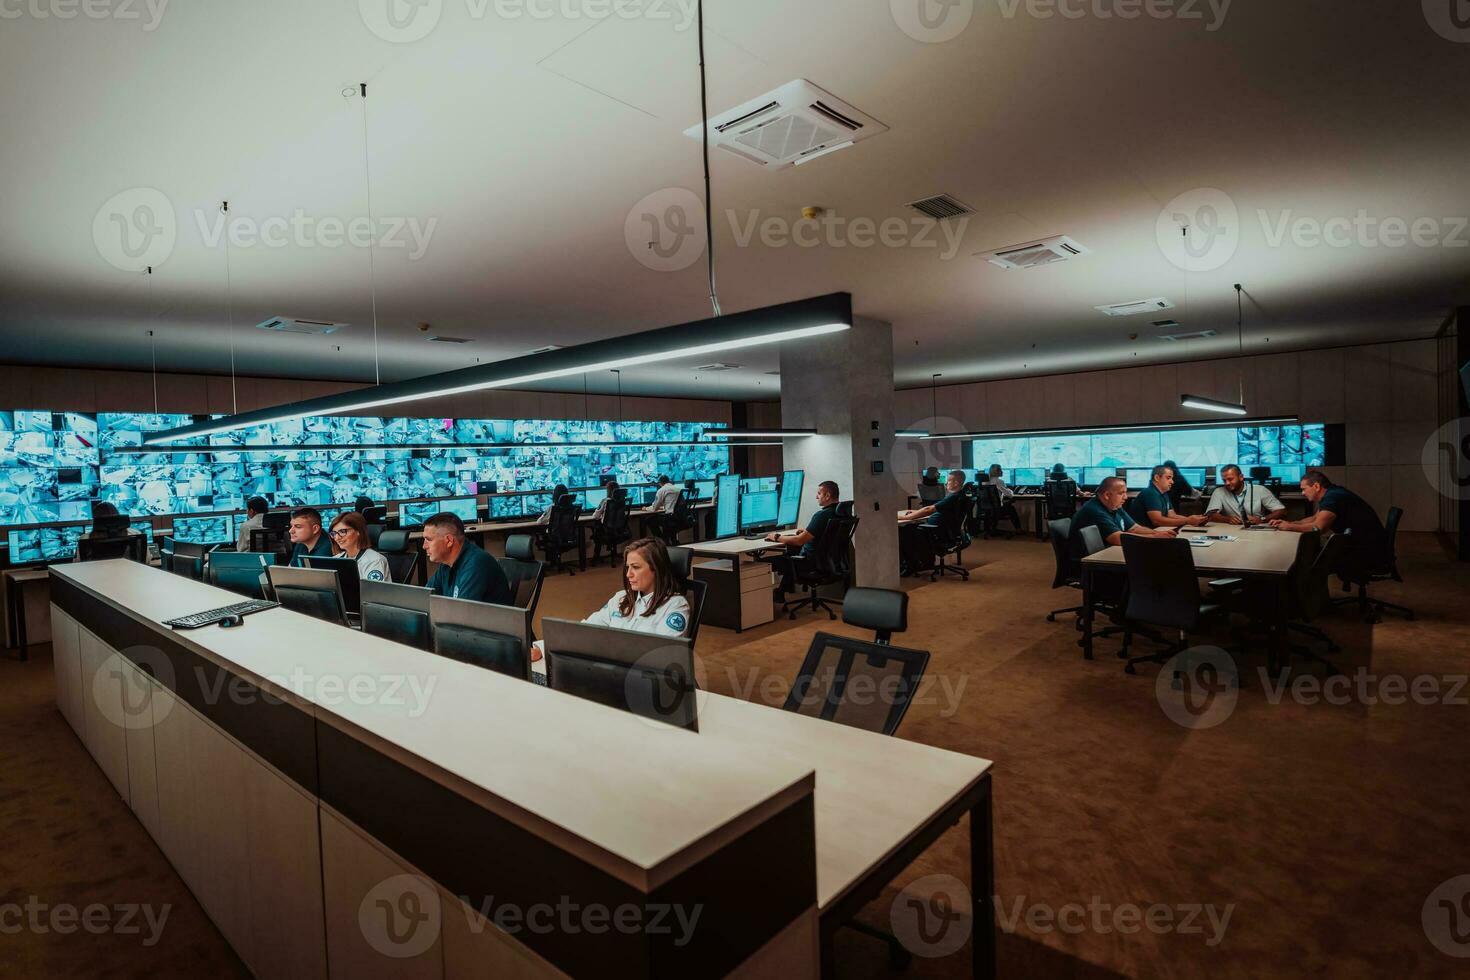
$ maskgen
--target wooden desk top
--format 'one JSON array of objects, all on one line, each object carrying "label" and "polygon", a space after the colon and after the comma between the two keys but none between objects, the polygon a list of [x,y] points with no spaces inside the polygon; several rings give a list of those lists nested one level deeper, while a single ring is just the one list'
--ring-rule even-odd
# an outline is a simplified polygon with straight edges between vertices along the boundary
[{"label": "wooden desk top", "polygon": [[18,583],[22,583],[42,580],[49,576],[49,568],[27,568],[4,570],[3,576]]},{"label": "wooden desk top", "polygon": [[684,546],[697,555],[741,556],[764,550],[782,549],[784,545],[762,539],[752,540],[737,537],[713,541],[692,543]]},{"label": "wooden desk top", "polygon": [[[276,607],[247,617],[244,627],[226,630],[216,626],[170,633],[176,642],[470,799],[639,888],[656,887],[705,854],[784,807],[814,781],[813,765],[788,755],[774,758],[729,739],[710,738]],[[146,626],[168,634],[161,620],[240,600],[232,593],[122,559],[69,565],[51,571]],[[381,697],[344,696],[366,680],[376,681]]]},{"label": "wooden desk top", "polygon": [[[1213,523],[1203,526],[1211,534],[1232,534],[1238,538],[1234,542],[1214,541],[1207,547],[1190,547],[1196,567],[1202,574],[1286,575],[1294,564],[1299,538],[1299,533],[1269,529],[1249,530],[1239,526]],[[1083,563],[1117,566],[1125,564],[1121,546],[1111,546],[1083,559]],[[1190,533],[1180,537],[1198,536]]]},{"label": "wooden desk top", "polygon": [[994,765],[990,761],[788,712],[734,698],[702,693],[699,705],[700,738],[743,746],[761,758],[788,760],[816,770],[816,825],[818,904],[821,909],[838,900],[868,872],[905,843],[931,817],[969,790]]}]

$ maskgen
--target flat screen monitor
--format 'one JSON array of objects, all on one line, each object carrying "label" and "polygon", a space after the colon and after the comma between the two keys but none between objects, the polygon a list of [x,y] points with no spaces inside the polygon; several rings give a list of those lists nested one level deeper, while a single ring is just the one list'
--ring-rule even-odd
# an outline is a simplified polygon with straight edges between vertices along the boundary
[{"label": "flat screen monitor", "polygon": [[436,501],[409,503],[401,504],[399,510],[399,521],[400,527],[422,526],[427,520],[440,512],[440,502]]},{"label": "flat screen monitor", "polygon": [[187,543],[210,545],[215,544],[233,543],[237,541],[234,518],[229,516],[216,517],[188,518],[175,518],[173,522],[173,536],[176,541]]},{"label": "flat screen monitor", "polygon": [[1305,473],[1306,467],[1302,465],[1275,464],[1270,467],[1273,476],[1280,479],[1283,487],[1289,486],[1293,489],[1296,489]]},{"label": "flat screen monitor", "polygon": [[759,491],[741,494],[740,523],[742,529],[769,525],[773,525],[777,522],[779,507],[779,494],[775,491]]},{"label": "flat screen monitor", "polygon": [[716,536],[721,538],[733,536],[738,533],[738,524],[740,497],[739,491],[741,479],[738,475],[726,475],[717,479]]},{"label": "flat screen monitor", "polygon": [[797,524],[804,481],[804,470],[784,471],[781,481],[777,522],[780,527],[791,527]]},{"label": "flat screen monitor", "polygon": [[1152,479],[1152,468],[1126,468],[1125,477],[1128,489],[1136,491],[1141,490],[1148,486]]},{"label": "flat screen monitor", "polygon": [[715,496],[716,480],[700,480],[695,482],[695,491],[694,495],[696,500],[710,500]]},{"label": "flat screen monitor", "polygon": [[1206,469],[1202,467],[1194,468],[1180,468],[1179,472],[1182,478],[1189,483],[1192,488],[1198,489],[1204,486],[1206,482]]},{"label": "flat screen monitor", "polygon": [[523,497],[523,507],[524,515],[528,517],[538,517],[552,507],[553,502],[551,492],[528,494]]},{"label": "flat screen monitor", "polygon": [[773,492],[777,490],[777,477],[759,477],[757,478],[746,478],[741,481],[741,492],[746,493]]},{"label": "flat screen monitor", "polygon": [[491,519],[501,520],[506,519],[519,518],[524,516],[522,495],[506,495],[489,498],[489,511]]},{"label": "flat screen monitor", "polygon": [[1117,475],[1117,469],[1113,467],[1085,467],[1080,472],[1079,484],[1082,489],[1095,490],[1102,480]]},{"label": "flat screen monitor", "polygon": [[603,488],[585,490],[580,496],[581,498],[580,502],[584,509],[593,511],[605,501],[608,495],[607,490]]},{"label": "flat screen monitor", "polygon": [[1045,483],[1046,472],[1043,468],[1025,467],[1012,469],[1012,486],[1025,487],[1039,487]]},{"label": "flat screen monitor", "polygon": [[79,524],[74,526],[9,531],[7,537],[9,564],[14,565],[38,562],[49,562],[70,560],[76,556],[78,539],[86,532],[88,526]]},{"label": "flat screen monitor", "polygon": [[143,534],[149,545],[153,545],[153,527],[151,522],[145,521],[134,521],[129,524],[130,528]]},{"label": "flat screen monitor", "polygon": [[466,523],[475,523],[478,519],[478,505],[475,497],[458,497],[439,501],[439,512],[453,513]]},{"label": "flat screen monitor", "polygon": [[320,507],[316,508],[321,516],[321,521],[323,528],[330,528],[332,522],[343,513],[350,511],[353,508],[342,506],[344,507]]}]

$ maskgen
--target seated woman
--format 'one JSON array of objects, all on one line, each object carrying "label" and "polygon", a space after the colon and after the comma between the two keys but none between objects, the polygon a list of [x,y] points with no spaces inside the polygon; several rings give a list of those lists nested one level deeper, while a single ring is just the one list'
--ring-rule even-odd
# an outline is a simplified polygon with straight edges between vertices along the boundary
[{"label": "seated woman", "polygon": [[537,521],[538,525],[549,525],[552,510],[560,499],[569,492],[567,487],[562,484],[557,484],[553,490],[551,496],[552,505],[544,510]]},{"label": "seated woman", "polygon": [[[600,608],[582,621],[592,625],[681,638],[689,630],[691,613],[688,602],[679,591],[665,544],[654,539],[646,538],[631,542],[624,551],[626,589],[615,594]],[[540,640],[533,645],[531,660],[535,662],[542,660],[543,647]]]},{"label": "seated woman", "polygon": [[370,539],[365,521],[358,511],[346,511],[332,521],[329,536],[336,549],[336,555],[354,559],[357,564],[360,578],[369,581],[392,582],[388,561],[384,556],[370,547]]}]

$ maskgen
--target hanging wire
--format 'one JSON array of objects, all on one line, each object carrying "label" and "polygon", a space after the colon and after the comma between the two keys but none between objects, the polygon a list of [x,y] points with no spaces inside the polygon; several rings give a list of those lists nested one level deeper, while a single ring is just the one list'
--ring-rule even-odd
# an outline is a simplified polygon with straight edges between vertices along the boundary
[{"label": "hanging wire", "polygon": [[[154,415],[159,414],[158,401],[157,373],[156,354],[156,339],[154,330],[149,330],[148,335],[150,339],[152,370],[152,377],[154,408]],[[151,266],[149,273],[151,277]]]},{"label": "hanging wire", "polygon": [[937,402],[937,379],[943,375],[940,373],[935,373],[931,375],[931,410],[934,421],[938,423]]},{"label": "hanging wire", "polygon": [[[224,235],[226,280],[227,288],[227,316],[230,359],[230,369],[232,404],[232,414],[238,414],[238,400],[237,396],[235,351],[233,333],[233,313],[230,239],[228,226]],[[228,223],[228,200],[222,202],[221,211],[225,216],[226,223]]]},{"label": "hanging wire", "polygon": [[623,419],[623,409],[621,383],[621,371],[618,369],[612,369],[612,371],[617,377],[618,420],[620,423]]},{"label": "hanging wire", "polygon": [[703,0],[697,0],[697,27],[699,56],[703,170],[705,191],[706,247],[709,295],[714,315],[718,317],[721,313],[716,284],[713,233],[711,186],[709,156],[708,120],[703,15]]},{"label": "hanging wire", "polygon": [[1244,406],[1245,401],[1243,395],[1243,301],[1242,286],[1237,282],[1234,286],[1237,296],[1237,319],[1239,368],[1238,383],[1238,404]]},{"label": "hanging wire", "polygon": [[584,372],[582,376],[584,387],[584,420],[590,422],[590,410],[588,394],[588,375]]},{"label": "hanging wire", "polygon": [[360,86],[362,113],[364,164],[369,240],[370,290],[372,311],[375,384],[381,384],[378,338],[378,318],[376,296],[375,263],[375,251],[376,229],[373,218],[369,156],[369,134],[366,102],[367,94],[367,82],[361,82]]}]

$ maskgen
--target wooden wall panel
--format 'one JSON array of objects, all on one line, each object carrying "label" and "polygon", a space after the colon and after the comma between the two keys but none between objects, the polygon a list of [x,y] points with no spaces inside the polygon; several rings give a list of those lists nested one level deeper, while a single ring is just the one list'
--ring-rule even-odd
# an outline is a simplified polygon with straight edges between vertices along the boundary
[{"label": "wooden wall panel", "polygon": [[1346,351],[1345,366],[1346,410],[1344,420],[1348,422],[1387,422],[1393,419],[1392,351],[1388,344],[1379,346],[1354,348]]}]

